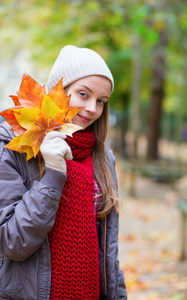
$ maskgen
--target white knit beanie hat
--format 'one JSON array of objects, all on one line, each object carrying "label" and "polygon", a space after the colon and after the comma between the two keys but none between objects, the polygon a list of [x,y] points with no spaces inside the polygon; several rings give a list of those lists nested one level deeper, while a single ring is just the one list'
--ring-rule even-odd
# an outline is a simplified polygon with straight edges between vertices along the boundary
[{"label": "white knit beanie hat", "polygon": [[77,80],[87,76],[94,75],[100,75],[105,77],[109,79],[111,83],[111,88],[112,86],[111,93],[114,88],[114,82],[112,74],[107,65],[100,55],[94,51],[90,49],[86,48],[80,48],[70,45],[68,45],[61,49],[60,53],[55,62],[48,77],[47,90],[48,93],[60,80],[63,76],[63,86],[64,88]]}]

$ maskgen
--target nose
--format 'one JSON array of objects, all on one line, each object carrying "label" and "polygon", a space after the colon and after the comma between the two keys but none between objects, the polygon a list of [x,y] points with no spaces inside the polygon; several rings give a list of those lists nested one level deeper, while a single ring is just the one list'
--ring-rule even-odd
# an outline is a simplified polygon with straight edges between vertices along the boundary
[{"label": "nose", "polygon": [[96,104],[97,104],[95,99],[91,99],[86,103],[85,110],[89,112],[94,113],[96,112]]}]

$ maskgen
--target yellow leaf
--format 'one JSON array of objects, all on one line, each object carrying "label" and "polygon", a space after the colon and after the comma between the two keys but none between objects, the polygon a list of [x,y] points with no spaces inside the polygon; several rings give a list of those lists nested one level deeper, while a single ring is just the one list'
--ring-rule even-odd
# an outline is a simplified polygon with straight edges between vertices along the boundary
[{"label": "yellow leaf", "polygon": [[81,108],[71,107],[69,105],[70,96],[66,96],[62,84],[62,78],[59,82],[50,92],[48,95],[46,95],[44,86],[41,86],[28,75],[24,73],[20,88],[18,92],[18,96],[11,96],[15,104],[15,107],[4,111],[1,114],[12,127],[12,129],[18,134],[6,147],[15,151],[19,151],[20,153],[27,152],[27,160],[39,154],[40,146],[47,132],[54,130],[59,130],[67,135],[72,136],[73,132],[81,129],[81,127],[77,126],[72,123],[72,120]]},{"label": "yellow leaf", "polygon": [[60,132],[64,133],[64,134],[72,137],[72,135],[74,132],[82,129],[83,128],[79,126],[71,123],[66,123],[66,124],[62,126],[59,130]]}]

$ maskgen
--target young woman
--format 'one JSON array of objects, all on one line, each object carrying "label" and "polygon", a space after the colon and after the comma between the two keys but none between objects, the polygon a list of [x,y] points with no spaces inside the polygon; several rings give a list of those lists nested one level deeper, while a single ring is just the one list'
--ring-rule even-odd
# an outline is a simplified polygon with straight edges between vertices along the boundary
[{"label": "young woman", "polygon": [[36,158],[26,161],[24,154],[2,147],[13,138],[14,134],[6,122],[0,128],[0,182],[1,186],[0,197],[0,299],[23,299],[27,300],[68,299],[112,299],[128,299],[122,271],[119,270],[118,255],[118,212],[117,183],[112,152],[105,144],[106,137],[108,132],[108,101],[114,87],[113,78],[111,73],[103,59],[95,51],[85,48],[79,48],[69,45],[62,49],[50,73],[47,86],[48,91],[57,84],[62,77],[65,90],[70,97],[70,106],[82,108],[72,120],[74,124],[79,125],[82,129],[73,134],[73,138],[68,137],[57,131],[48,132],[39,149],[43,157],[44,173]]}]

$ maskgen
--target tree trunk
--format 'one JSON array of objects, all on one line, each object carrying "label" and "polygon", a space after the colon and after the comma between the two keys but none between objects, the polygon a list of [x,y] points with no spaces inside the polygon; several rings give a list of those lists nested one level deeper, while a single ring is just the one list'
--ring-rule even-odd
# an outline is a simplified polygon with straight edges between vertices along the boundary
[{"label": "tree trunk", "polygon": [[119,123],[120,131],[120,145],[121,153],[124,158],[127,158],[128,154],[126,150],[126,144],[125,135],[127,131],[128,125],[129,116],[128,115],[128,109],[127,111],[129,104],[129,93],[127,92],[122,95],[123,102],[123,110],[122,110],[124,113]]},{"label": "tree trunk", "polygon": [[166,31],[164,28],[160,33],[159,37],[160,37],[153,56],[152,66],[151,85],[151,92],[150,107],[148,115],[148,122],[147,137],[148,141],[147,154],[147,159],[158,159],[158,143],[160,136],[160,124],[162,112],[162,105],[164,97],[164,90],[165,68],[165,50],[167,42]]},{"label": "tree trunk", "polygon": [[135,35],[134,40],[134,52],[132,66],[132,77],[131,98],[131,129],[133,133],[134,138],[133,147],[133,151],[132,155],[133,157],[137,157],[138,155],[138,151],[137,146],[140,128],[140,101],[141,81],[142,70],[141,49],[141,41],[139,37]]}]

